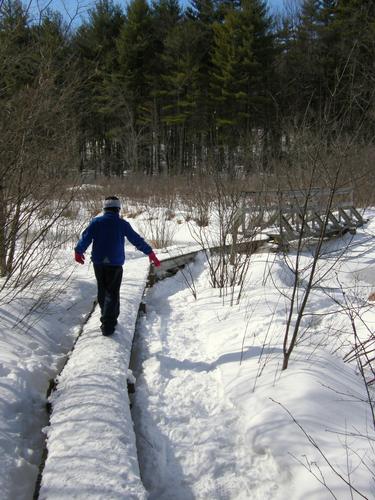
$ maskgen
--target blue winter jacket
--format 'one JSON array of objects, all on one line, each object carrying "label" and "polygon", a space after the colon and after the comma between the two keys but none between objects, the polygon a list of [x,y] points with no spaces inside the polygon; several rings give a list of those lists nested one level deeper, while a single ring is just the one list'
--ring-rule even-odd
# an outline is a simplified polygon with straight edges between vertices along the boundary
[{"label": "blue winter jacket", "polygon": [[100,216],[94,218],[89,225],[83,232],[81,237],[75,248],[76,253],[83,254],[91,243],[93,244],[91,258],[92,262],[97,265],[106,265],[119,266],[124,264],[125,258],[125,237],[139,250],[147,255],[153,250],[136,231],[134,231],[130,224],[120,217],[118,213],[109,211]]}]

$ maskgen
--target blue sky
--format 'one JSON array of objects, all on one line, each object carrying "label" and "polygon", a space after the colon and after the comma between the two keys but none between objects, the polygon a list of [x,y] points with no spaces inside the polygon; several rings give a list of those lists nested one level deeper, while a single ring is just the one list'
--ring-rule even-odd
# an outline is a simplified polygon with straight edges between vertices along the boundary
[{"label": "blue sky", "polygon": [[[37,5],[39,10],[44,6],[49,5],[56,10],[61,11],[67,19],[73,17],[78,18],[85,15],[90,8],[95,4],[95,0],[52,0],[52,2],[49,0],[34,0],[34,6]],[[281,8],[284,0],[266,0],[271,9],[276,9]],[[121,5],[126,3],[126,0],[115,0],[115,3],[119,3]],[[188,3],[188,0],[180,0],[181,4]],[[78,24],[76,19],[74,24]],[[78,7],[78,16],[77,13],[77,5]]]}]

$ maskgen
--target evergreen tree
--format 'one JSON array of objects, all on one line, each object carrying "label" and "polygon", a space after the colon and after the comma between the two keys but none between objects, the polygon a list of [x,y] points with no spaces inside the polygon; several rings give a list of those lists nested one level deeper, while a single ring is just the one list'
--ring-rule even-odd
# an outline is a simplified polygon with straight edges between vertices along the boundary
[{"label": "evergreen tree", "polygon": [[[363,2],[355,0],[342,0],[338,2],[331,0],[305,0],[302,5],[299,24],[294,32],[289,33],[289,37],[283,47],[279,62],[280,87],[285,99],[282,105],[283,113],[295,121],[306,120],[311,125],[318,127],[322,120],[328,120],[342,124],[346,122],[345,128],[349,129],[355,127],[354,123],[358,123],[359,116],[363,116],[363,110],[370,105],[372,94],[370,82],[372,78],[366,79],[371,73],[374,56],[374,9],[373,2]],[[337,127],[332,125],[331,130],[334,135]]]},{"label": "evergreen tree", "polygon": [[247,141],[254,128],[266,128],[270,104],[270,75],[273,59],[273,40],[270,31],[270,23],[264,2],[256,0],[244,0],[239,8],[235,10],[232,6],[228,8],[223,22],[214,24],[214,43],[212,55],[213,69],[211,85],[212,95],[217,104],[215,112],[216,121],[220,134],[218,141],[233,148],[238,144],[238,137],[242,135]]},{"label": "evergreen tree", "polygon": [[156,45],[153,21],[151,10],[146,0],[132,0],[127,9],[125,22],[116,44],[118,68],[113,82],[119,95],[117,112],[131,122],[130,126],[133,136],[132,148],[137,152],[132,159],[132,164],[128,167],[136,170],[144,169],[151,173],[153,169],[153,140],[152,133],[156,110],[153,99],[153,86],[158,65],[155,57],[156,51]]},{"label": "evergreen tree", "polygon": [[117,65],[116,52],[116,42],[124,23],[124,16],[119,7],[115,6],[111,0],[100,0],[90,12],[88,21],[79,28],[73,42],[73,49],[76,55],[80,69],[81,89],[77,110],[79,117],[82,134],[81,141],[81,153],[83,165],[90,159],[92,167],[102,169],[104,164],[104,172],[109,173],[112,169],[112,157],[114,146],[111,139],[110,131],[116,118],[114,107],[108,87],[108,82],[112,77]]},{"label": "evergreen tree", "polygon": [[0,96],[9,96],[16,91],[32,81],[36,73],[36,54],[33,46],[31,33],[28,25],[29,21],[27,13],[22,4],[19,0],[4,0],[1,6],[0,13]]},{"label": "evergreen tree", "polygon": [[169,133],[169,141],[170,149],[167,161],[169,168],[173,166],[181,171],[186,167],[187,157],[187,151],[188,133],[192,126],[192,117],[194,116],[196,99],[196,87],[195,83],[199,74],[198,42],[200,34],[198,27],[192,20],[185,20],[179,23],[166,39],[163,57],[165,71],[163,75],[164,91],[160,93],[163,98],[162,119]]},{"label": "evergreen tree", "polygon": [[70,43],[68,36],[68,28],[64,22],[61,14],[48,9],[42,16],[41,21],[38,25],[32,25],[31,30],[32,36],[35,44],[38,48],[38,52],[37,56],[40,64],[49,66],[59,77],[60,82],[72,79],[73,75],[70,72],[72,61],[72,57]]},{"label": "evergreen tree", "polygon": [[159,0],[152,3],[152,12],[155,40],[155,68],[152,93],[154,104],[154,131],[153,129],[155,155],[154,156],[154,170],[161,172],[165,167],[170,170],[170,156],[167,150],[164,146],[169,142],[170,130],[163,119],[163,110],[167,110],[174,98],[169,96],[166,90],[166,84],[164,77],[168,72],[168,58],[164,57],[167,50],[168,40],[175,28],[181,23],[182,17],[182,10],[177,0]]},{"label": "evergreen tree", "polygon": [[251,63],[252,56],[251,49],[251,42],[247,38],[245,45],[241,33],[239,12],[232,9],[227,11],[224,22],[214,24],[214,41],[213,54],[212,58],[214,67],[212,75],[212,85],[213,95],[218,105],[216,107],[216,122],[219,127],[226,125],[239,125],[239,119],[238,112],[244,109],[244,98],[246,98],[246,92],[241,91],[248,82],[245,67],[246,63]]},{"label": "evergreen tree", "polygon": [[178,0],[158,0],[160,1],[153,0],[152,5],[152,12],[154,29],[156,44],[156,49],[158,53],[163,53],[164,42],[171,31],[182,18],[182,11],[180,6]]},{"label": "evergreen tree", "polygon": [[325,106],[328,98],[334,90],[337,71],[337,34],[334,27],[334,3],[330,0],[305,0],[302,5],[298,25],[293,28],[283,42],[280,58],[278,62],[280,91],[282,95],[281,104],[281,111],[286,121],[293,116],[292,120],[314,119],[324,114]]},{"label": "evergreen tree", "polygon": [[155,59],[155,42],[151,12],[146,0],[133,0],[128,6],[126,16],[126,20],[117,41],[118,72],[121,77],[125,92],[134,116],[135,124],[141,124],[148,120],[147,115],[147,108],[149,104],[152,87]]},{"label": "evergreen tree", "polygon": [[190,9],[187,10],[187,18],[194,22],[197,27],[196,43],[197,45],[196,55],[197,67],[197,73],[194,83],[195,104],[193,125],[196,135],[194,142],[196,146],[195,157],[198,165],[207,163],[208,155],[207,151],[214,146],[214,133],[215,129],[214,110],[215,109],[211,98],[210,83],[213,68],[212,55],[212,49],[214,41],[214,33],[213,24],[220,19],[220,13],[216,2],[212,0],[192,0]]},{"label": "evergreen tree", "polygon": [[375,5],[373,1],[365,0],[341,0],[336,7],[335,25],[336,31],[340,34],[339,45],[342,71],[340,75],[345,91],[345,104],[341,98],[342,107],[346,106],[346,113],[350,130],[362,128],[361,133],[372,138],[374,131],[374,122],[373,118],[374,112],[374,89],[375,69],[374,65],[375,53]]}]

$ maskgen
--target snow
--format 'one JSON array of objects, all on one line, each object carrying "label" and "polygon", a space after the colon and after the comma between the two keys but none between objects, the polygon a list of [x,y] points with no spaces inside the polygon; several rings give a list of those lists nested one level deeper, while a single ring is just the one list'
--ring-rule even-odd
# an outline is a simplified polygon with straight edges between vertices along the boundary
[{"label": "snow", "polygon": [[126,274],[120,297],[122,305],[118,325],[113,336],[104,338],[98,327],[100,323],[100,310],[97,308],[84,329],[67,364],[59,378],[57,389],[52,398],[53,412],[47,432],[48,442],[48,456],[43,474],[39,499],[104,498],[135,498],[140,499],[145,498],[145,491],[141,483],[127,390],[127,375],[131,348],[138,308],[146,282],[150,263],[146,257],[127,261]]},{"label": "snow", "polygon": [[[1,450],[0,477],[1,498],[19,500],[32,498],[35,482],[37,477],[44,437],[41,431],[42,427],[47,424],[47,415],[45,409],[45,397],[49,383],[61,367],[65,356],[71,348],[86,310],[90,307],[96,293],[93,281],[87,279],[86,273],[73,279],[53,302],[40,303],[35,310],[33,296],[36,290],[31,290],[30,296],[19,296],[10,303],[1,303],[0,308],[0,445]],[[68,276],[71,266],[64,253],[56,256],[59,266],[64,267]]]},{"label": "snow", "polygon": [[[318,464],[327,482],[340,499],[351,498],[349,490],[329,469],[278,403],[284,404],[307,432],[312,435],[335,465],[345,475],[347,459],[343,434],[347,432],[363,433],[363,438],[347,437],[354,452],[351,457],[353,470],[360,461],[356,454],[374,457],[366,436],[374,436],[369,408],[353,397],[364,400],[366,396],[362,383],[351,367],[319,348],[310,360],[308,348],[299,349],[298,360],[293,360],[285,373],[279,371],[281,344],[265,345],[264,333],[268,330],[269,306],[273,310],[272,297],[277,291],[268,288],[264,291],[254,275],[251,290],[242,306],[235,307],[223,304],[223,300],[209,287],[205,263],[202,259],[194,265],[198,291],[198,301],[184,288],[182,276],[157,284],[146,297],[148,312],[142,323],[141,339],[144,356],[143,369],[136,391],[136,421],[139,428],[139,455],[151,499],[201,499],[272,499],[332,498],[292,456]],[[356,470],[354,485],[363,492],[375,491],[365,466]],[[254,266],[262,265],[263,256],[258,255]],[[241,349],[243,333],[247,332],[243,353]],[[271,322],[276,329],[277,319],[274,315]]]},{"label": "snow", "polygon": [[[136,377],[136,394],[132,397],[135,434],[127,390],[127,379],[134,380],[129,368],[130,349],[140,301],[148,273],[148,259],[130,247],[124,269],[119,326],[112,337],[100,336],[98,308],[94,310],[58,380],[57,391],[50,397],[54,409],[49,422],[45,411],[45,396],[49,381],[60,371],[97,293],[92,265],[72,266],[71,250],[62,250],[56,257],[59,269],[64,269],[67,281],[61,294],[33,311],[20,323],[33,298],[21,295],[17,300],[0,306],[0,451],[0,491],[2,500],[23,500],[32,499],[43,447],[43,428],[48,438],[48,450],[39,499],[102,499],[207,500],[266,499],[297,500],[334,498],[330,491],[340,500],[360,498],[338,475],[351,482],[367,498],[375,498],[374,467],[374,430],[365,387],[355,364],[342,361],[353,342],[347,315],[337,304],[343,302],[341,285],[363,321],[356,324],[363,339],[374,329],[374,306],[366,300],[375,283],[374,210],[369,223],[350,242],[350,235],[326,244],[327,254],[320,271],[325,278],[311,296],[305,334],[292,354],[287,371],[281,371],[283,332],[285,328],[286,306],[292,283],[290,271],[278,255],[261,251],[252,257],[251,269],[240,303],[231,305],[231,298],[210,287],[208,264],[201,253],[188,268],[146,290],[146,313],[138,321],[137,362],[132,369]],[[177,224],[173,247],[156,253],[163,259],[197,249],[186,224]],[[331,269],[334,257],[346,243],[350,245],[347,254]],[[187,278],[194,281],[197,299],[187,285]],[[306,251],[304,263],[311,259]]]}]

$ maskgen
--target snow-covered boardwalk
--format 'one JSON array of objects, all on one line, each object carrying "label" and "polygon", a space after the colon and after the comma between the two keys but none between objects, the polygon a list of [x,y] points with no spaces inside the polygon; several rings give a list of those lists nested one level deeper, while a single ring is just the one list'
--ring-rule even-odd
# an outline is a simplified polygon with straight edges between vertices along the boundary
[{"label": "snow-covered boardwalk", "polygon": [[43,474],[39,499],[60,499],[87,498],[94,499],[144,499],[146,495],[140,477],[135,441],[127,391],[127,375],[132,341],[139,304],[141,300],[149,269],[148,259],[143,257],[127,261],[124,271],[124,278],[121,290],[121,311],[116,332],[112,337],[102,337],[99,327],[100,308],[96,309],[78,341],[72,355],[59,378],[57,391],[53,395],[53,411],[47,433],[48,437],[48,455]]}]

